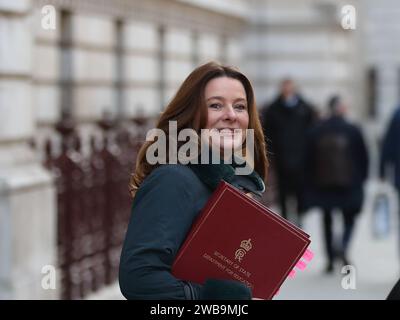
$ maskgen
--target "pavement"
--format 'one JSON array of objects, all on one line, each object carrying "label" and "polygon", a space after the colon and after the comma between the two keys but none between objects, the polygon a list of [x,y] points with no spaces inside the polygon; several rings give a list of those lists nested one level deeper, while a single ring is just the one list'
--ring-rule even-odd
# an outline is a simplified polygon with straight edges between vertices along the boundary
[{"label": "pavement", "polygon": [[[324,271],[326,262],[323,248],[322,215],[318,210],[309,211],[303,221],[303,229],[310,234],[312,242],[310,248],[315,254],[314,258],[303,271],[297,271],[294,279],[287,279],[282,286],[280,292],[274,299],[279,300],[290,300],[294,299],[307,300],[384,300],[400,276],[399,224],[398,219],[396,198],[391,189],[371,181],[366,189],[368,195],[363,209],[358,218],[349,252],[349,258],[354,268],[349,268],[350,274],[346,270],[342,270],[343,265],[337,265],[333,274],[327,275]],[[382,188],[386,189],[393,205],[389,218],[389,231],[378,238],[373,231],[374,217],[372,207],[374,194]],[[337,214],[334,220],[334,229],[337,235],[341,235],[341,215]]]}]

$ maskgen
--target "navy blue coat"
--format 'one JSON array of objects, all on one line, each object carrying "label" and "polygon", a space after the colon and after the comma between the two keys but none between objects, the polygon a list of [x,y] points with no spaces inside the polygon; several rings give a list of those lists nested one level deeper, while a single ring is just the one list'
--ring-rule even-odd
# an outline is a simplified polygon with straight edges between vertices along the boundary
[{"label": "navy blue coat", "polygon": [[384,176],[385,172],[386,165],[389,164],[394,165],[395,183],[396,188],[400,191],[400,106],[395,112],[392,118],[389,126],[383,141],[381,155],[380,172],[382,177]]},{"label": "navy blue coat", "polygon": [[227,280],[209,279],[204,285],[180,280],[174,277],[170,272],[172,264],[196,217],[221,179],[226,180],[236,186],[250,191],[261,192],[265,188],[262,179],[255,173],[249,176],[235,176],[233,167],[226,165],[195,165],[191,167],[179,164],[175,165],[170,164],[160,166],[152,171],[143,182],[137,192],[133,202],[131,217],[121,255],[119,275],[120,290],[127,299],[251,299],[251,290],[240,282]]},{"label": "navy blue coat", "polygon": [[[309,133],[307,149],[306,182],[305,198],[307,208],[316,207],[329,210],[337,208],[355,213],[361,210],[364,197],[363,185],[366,180],[368,175],[369,159],[367,149],[360,129],[356,126],[348,122],[344,118],[337,116],[332,117],[317,124]],[[342,134],[347,138],[350,143],[351,155],[350,155],[353,166],[351,181],[351,185],[345,188],[332,190],[320,189],[315,185],[314,180],[316,173],[315,167],[316,151],[317,153],[316,144],[318,138],[326,132],[337,132]]]}]

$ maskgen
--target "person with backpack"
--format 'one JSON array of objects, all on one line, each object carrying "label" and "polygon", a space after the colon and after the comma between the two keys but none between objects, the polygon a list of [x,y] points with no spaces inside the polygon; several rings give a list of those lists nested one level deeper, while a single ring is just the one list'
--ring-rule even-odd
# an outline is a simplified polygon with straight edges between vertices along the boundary
[{"label": "person with backpack", "polygon": [[[361,132],[359,128],[345,119],[346,107],[339,96],[332,96],[329,101],[329,117],[318,124],[310,131],[306,159],[306,177],[307,184],[306,199],[307,207],[317,207],[322,209],[323,215],[323,224],[327,262],[326,272],[330,273],[334,271],[335,260],[340,259],[343,265],[349,265],[348,250],[354,228],[356,217],[361,210],[364,198],[363,185],[367,178],[368,172],[369,160],[366,146]],[[335,246],[332,224],[333,212],[336,209],[340,210],[343,216],[344,228],[340,245]]]}]

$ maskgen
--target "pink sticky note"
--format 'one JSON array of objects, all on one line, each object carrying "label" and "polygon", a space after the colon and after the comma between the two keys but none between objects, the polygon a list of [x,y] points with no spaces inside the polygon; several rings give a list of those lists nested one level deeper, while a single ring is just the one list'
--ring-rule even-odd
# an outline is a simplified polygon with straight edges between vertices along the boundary
[{"label": "pink sticky note", "polygon": [[304,254],[303,253],[303,258],[308,261],[311,261],[313,259],[314,255],[314,254],[311,250],[307,249],[306,250]]},{"label": "pink sticky note", "polygon": [[293,269],[292,272],[291,270],[288,276],[288,277],[293,278],[295,277],[296,273],[295,269],[294,271]]},{"label": "pink sticky note", "polygon": [[306,267],[306,263],[304,261],[300,260],[299,260],[296,265],[297,268],[301,270],[304,270]]}]

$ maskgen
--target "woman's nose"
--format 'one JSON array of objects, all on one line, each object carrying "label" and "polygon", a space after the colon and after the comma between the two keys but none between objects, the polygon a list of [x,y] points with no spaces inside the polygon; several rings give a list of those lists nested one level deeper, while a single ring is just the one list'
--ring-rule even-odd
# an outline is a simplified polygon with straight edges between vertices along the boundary
[{"label": "woman's nose", "polygon": [[237,116],[235,111],[233,107],[233,106],[228,105],[225,109],[224,118],[224,120],[229,120],[231,121],[236,120]]}]

